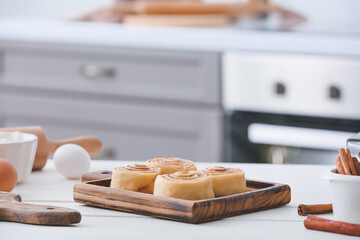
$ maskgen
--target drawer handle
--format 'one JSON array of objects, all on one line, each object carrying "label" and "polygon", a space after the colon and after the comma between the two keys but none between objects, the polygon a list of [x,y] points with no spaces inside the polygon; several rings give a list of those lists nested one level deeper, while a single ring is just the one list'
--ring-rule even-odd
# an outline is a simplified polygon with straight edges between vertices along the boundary
[{"label": "drawer handle", "polygon": [[339,87],[334,86],[330,86],[329,91],[329,97],[332,99],[339,100],[341,97],[341,91]]},{"label": "drawer handle", "polygon": [[80,68],[80,72],[84,77],[92,79],[97,78],[111,78],[115,76],[115,71],[111,68],[104,67],[100,67],[95,65],[85,65]]},{"label": "drawer handle", "polygon": [[286,94],[286,88],[284,84],[279,82],[278,81],[275,85],[275,93],[278,95],[282,96]]}]

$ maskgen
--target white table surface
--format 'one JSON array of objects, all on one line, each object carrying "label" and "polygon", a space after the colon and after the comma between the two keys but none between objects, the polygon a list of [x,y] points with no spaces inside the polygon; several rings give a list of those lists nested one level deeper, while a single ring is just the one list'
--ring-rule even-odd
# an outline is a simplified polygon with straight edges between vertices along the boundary
[{"label": "white table surface", "polygon": [[[332,168],[332,166],[304,165],[279,165],[222,163],[223,166],[239,167],[244,170],[247,178],[289,184],[291,188],[292,199],[290,204],[274,209],[232,217],[212,222],[200,224],[191,224],[159,219],[140,215],[92,207],[73,202],[73,186],[80,180],[67,180],[55,170],[51,159],[42,171],[32,173],[24,183],[17,185],[13,192],[21,195],[24,202],[29,203],[53,205],[72,208],[81,212],[82,216],[81,223],[71,226],[43,226],[5,222],[0,222],[0,240],[15,239],[66,239],[105,239],[109,237],[116,239],[237,239],[324,239],[328,240],[335,239],[356,239],[353,237],[310,230],[305,229],[303,222],[305,218],[297,215],[297,206],[301,203],[311,204],[331,202],[328,184],[327,180],[321,180],[322,174]],[[91,171],[104,170],[111,170],[115,167],[131,163],[122,161],[93,161]],[[214,165],[209,163],[197,163],[199,169]],[[333,214],[324,214],[325,218],[333,218]]]}]

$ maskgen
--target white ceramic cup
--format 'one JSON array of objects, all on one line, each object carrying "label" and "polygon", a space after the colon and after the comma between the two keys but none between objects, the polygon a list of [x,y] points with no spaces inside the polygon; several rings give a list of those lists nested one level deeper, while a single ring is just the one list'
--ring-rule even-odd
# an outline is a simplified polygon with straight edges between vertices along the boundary
[{"label": "white ceramic cup", "polygon": [[330,187],[333,207],[334,216],[336,220],[356,224],[360,224],[360,176],[344,175],[335,173],[335,170],[333,170],[324,175],[324,179],[328,179],[330,183]]},{"label": "white ceramic cup", "polygon": [[0,132],[0,158],[4,158],[11,162],[15,168],[18,174],[18,183],[24,181],[31,173],[34,161],[37,148],[38,139],[36,135],[27,133],[17,132]]}]

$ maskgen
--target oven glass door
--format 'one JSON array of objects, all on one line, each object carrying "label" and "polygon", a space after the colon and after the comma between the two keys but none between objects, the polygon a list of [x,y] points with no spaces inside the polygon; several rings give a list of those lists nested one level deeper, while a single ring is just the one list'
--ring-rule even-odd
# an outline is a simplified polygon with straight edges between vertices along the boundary
[{"label": "oven glass door", "polygon": [[346,146],[346,140],[356,133],[360,131],[360,120],[355,120],[324,118],[265,113],[238,111],[227,114],[225,128],[225,157],[227,161],[232,162],[278,163],[317,164],[334,164],[335,160],[338,155],[337,150]]}]

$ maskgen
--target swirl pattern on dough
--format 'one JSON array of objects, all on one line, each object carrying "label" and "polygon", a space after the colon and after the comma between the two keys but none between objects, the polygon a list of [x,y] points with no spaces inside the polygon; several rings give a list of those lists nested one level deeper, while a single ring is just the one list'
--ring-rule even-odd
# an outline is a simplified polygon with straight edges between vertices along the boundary
[{"label": "swirl pattern on dough", "polygon": [[237,168],[227,168],[220,166],[212,166],[214,167],[209,167],[201,171],[203,172],[203,173],[211,175],[215,175],[232,174],[241,173],[242,171],[241,169]]},{"label": "swirl pattern on dough", "polygon": [[144,164],[136,164],[138,163],[130,165],[129,165],[117,168],[119,169],[123,168],[125,170],[130,171],[134,171],[151,172],[157,172],[158,170],[158,168],[150,167]]},{"label": "swirl pattern on dough", "polygon": [[181,171],[170,174],[164,175],[163,177],[169,180],[194,180],[199,178],[206,177],[206,175],[201,173],[197,171]]},{"label": "swirl pattern on dough", "polygon": [[171,158],[157,158],[151,159],[147,161],[146,162],[147,165],[153,167],[157,167],[161,169],[161,174],[169,174],[180,171],[185,171],[196,170],[196,166],[194,162],[187,160],[179,158],[169,157]]}]

